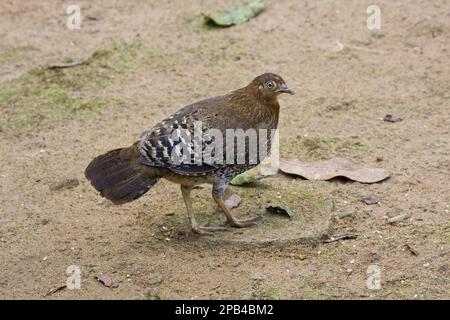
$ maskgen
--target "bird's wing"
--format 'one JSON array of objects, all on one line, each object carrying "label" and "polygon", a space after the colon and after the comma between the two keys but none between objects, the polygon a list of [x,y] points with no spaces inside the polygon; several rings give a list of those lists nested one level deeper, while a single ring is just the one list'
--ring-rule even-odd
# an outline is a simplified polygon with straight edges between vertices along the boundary
[{"label": "bird's wing", "polygon": [[[224,164],[218,164],[205,161],[194,157],[200,152],[200,158],[203,152],[213,140],[209,139],[206,135],[211,124],[217,123],[215,117],[220,115],[214,110],[223,110],[226,103],[226,97],[215,97],[192,104],[183,108],[158,124],[150,130],[143,133],[139,145],[139,149],[141,153],[141,163],[147,165],[167,168],[177,173],[185,175],[202,175],[220,168]],[[198,131],[198,121],[201,121],[201,132]],[[200,133],[200,137],[195,135],[195,130]]]}]

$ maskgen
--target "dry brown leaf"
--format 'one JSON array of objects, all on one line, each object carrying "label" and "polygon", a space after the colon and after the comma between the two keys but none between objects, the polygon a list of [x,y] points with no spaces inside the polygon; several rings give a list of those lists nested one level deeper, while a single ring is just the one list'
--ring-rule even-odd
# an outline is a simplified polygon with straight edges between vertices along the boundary
[{"label": "dry brown leaf", "polygon": [[393,122],[391,123],[398,122],[402,121],[402,118],[398,117],[388,114],[386,114],[383,119],[384,121],[389,122]]},{"label": "dry brown leaf", "polygon": [[387,170],[380,168],[361,168],[355,161],[345,158],[336,157],[328,160],[308,162],[289,157],[280,157],[279,168],[282,172],[289,174],[301,176],[309,180],[328,180],[337,177],[345,177],[352,180],[364,183],[373,183],[381,181],[391,176]]},{"label": "dry brown leaf", "polygon": [[118,285],[114,283],[113,279],[109,276],[105,274],[100,274],[94,278],[98,279],[97,280],[105,286],[107,287],[114,288],[118,287]]},{"label": "dry brown leaf", "polygon": [[273,214],[274,214],[287,217],[290,218],[293,216],[291,210],[282,208],[278,206],[269,206],[265,209],[269,212]]},{"label": "dry brown leaf", "polygon": [[377,197],[370,195],[363,197],[363,202],[368,205],[378,204],[379,203],[379,199]]},{"label": "dry brown leaf", "polygon": [[241,197],[237,194],[233,192],[230,188],[227,188],[224,195],[225,201],[226,206],[231,209],[238,207],[241,202]]}]

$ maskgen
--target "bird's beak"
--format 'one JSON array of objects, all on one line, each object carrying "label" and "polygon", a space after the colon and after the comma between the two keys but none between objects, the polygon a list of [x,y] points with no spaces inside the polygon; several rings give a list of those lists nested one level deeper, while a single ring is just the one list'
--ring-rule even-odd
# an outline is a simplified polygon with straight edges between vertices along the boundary
[{"label": "bird's beak", "polygon": [[278,91],[282,93],[288,93],[292,95],[296,94],[295,93],[288,85],[284,83],[284,85],[283,83]]}]

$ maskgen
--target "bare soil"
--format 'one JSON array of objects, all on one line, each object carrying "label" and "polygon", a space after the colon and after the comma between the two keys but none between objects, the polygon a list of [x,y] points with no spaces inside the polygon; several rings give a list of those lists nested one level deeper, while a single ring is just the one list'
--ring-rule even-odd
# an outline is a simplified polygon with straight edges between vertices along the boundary
[{"label": "bare soil", "polygon": [[[266,10],[246,24],[224,29],[204,28],[201,13],[218,10],[236,1],[76,1],[81,6],[82,22],[81,30],[66,29],[66,1],[6,1],[0,3],[0,298],[57,299],[226,299],[449,299],[450,199],[450,71],[450,2],[444,0],[424,1],[379,1],[382,18],[381,30],[368,31],[366,10],[372,1],[268,1]],[[281,153],[309,160],[346,156],[368,166],[386,167],[393,175],[388,180],[371,185],[339,180],[316,184],[295,179],[296,187],[307,195],[312,186],[333,199],[330,235],[355,234],[357,239],[324,243],[275,243],[262,247],[252,247],[191,234],[178,186],[164,180],[137,201],[117,208],[98,196],[82,175],[91,158],[108,150],[133,143],[140,133],[186,104],[244,86],[256,76],[268,71],[280,74],[298,93],[281,99]],[[267,204],[293,195],[289,192],[254,194],[259,188],[234,188],[244,199],[236,214],[262,214]],[[207,186],[195,192],[194,205],[203,220],[216,214]],[[45,297],[50,289],[67,281],[66,269],[73,264],[81,268],[81,289],[64,289]],[[366,284],[370,264],[381,269],[381,290],[369,290]],[[41,68],[46,65],[88,59],[90,64],[51,72]],[[101,273],[109,275],[119,286],[107,289],[93,277]],[[378,205],[365,205],[361,198],[372,194],[381,200]],[[79,179],[77,183],[55,190],[55,185],[67,178]],[[388,218],[407,213],[407,219],[390,225]],[[298,202],[306,211],[312,198],[298,196]],[[382,121],[387,113],[404,119],[394,123]]]}]

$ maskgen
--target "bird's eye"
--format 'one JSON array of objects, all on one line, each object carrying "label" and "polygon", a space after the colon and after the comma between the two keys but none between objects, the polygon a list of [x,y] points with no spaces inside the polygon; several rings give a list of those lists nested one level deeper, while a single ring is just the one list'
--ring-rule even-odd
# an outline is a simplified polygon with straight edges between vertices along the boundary
[{"label": "bird's eye", "polygon": [[266,83],[266,87],[271,90],[274,90],[276,87],[276,83],[274,81],[270,81]]}]

